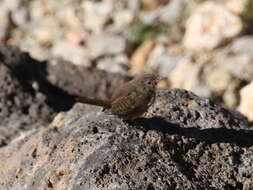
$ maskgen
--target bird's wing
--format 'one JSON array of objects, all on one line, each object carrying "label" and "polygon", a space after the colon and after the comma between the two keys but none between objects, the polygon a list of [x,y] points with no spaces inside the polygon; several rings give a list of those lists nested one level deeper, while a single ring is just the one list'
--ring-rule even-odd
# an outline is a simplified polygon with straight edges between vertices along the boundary
[{"label": "bird's wing", "polygon": [[123,115],[127,114],[131,112],[139,106],[139,104],[140,103],[136,102],[136,92],[133,92],[125,96],[120,97],[113,101],[111,107],[111,112],[116,115]]}]

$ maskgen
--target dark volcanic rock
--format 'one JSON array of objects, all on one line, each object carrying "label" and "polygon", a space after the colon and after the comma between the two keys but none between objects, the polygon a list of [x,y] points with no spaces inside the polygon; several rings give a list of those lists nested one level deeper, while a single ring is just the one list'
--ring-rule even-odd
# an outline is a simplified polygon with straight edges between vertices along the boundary
[{"label": "dark volcanic rock", "polygon": [[232,189],[240,189],[249,190],[253,188],[253,130],[248,128],[247,123],[238,115],[218,106],[207,100],[200,98],[188,91],[176,89],[172,90],[159,90],[157,99],[147,116],[156,115],[149,118],[143,118],[133,121],[123,121],[113,116],[104,115],[98,107],[80,104],[76,104],[71,111],[59,114],[48,128],[41,128],[36,132],[25,135],[17,139],[7,146],[0,149],[0,189],[42,190],[47,189],[66,189],[70,190],[97,189],[148,190],[181,189],[196,190],[211,189],[215,190]]},{"label": "dark volcanic rock", "polygon": [[185,90],[179,89],[166,91],[166,90],[157,90],[156,100],[154,104],[150,109],[147,115],[153,116],[161,116],[167,119],[166,121],[185,127],[192,127],[204,129],[207,128],[219,128],[223,127],[229,129],[229,128],[238,129],[248,127],[248,123],[247,119],[238,112],[226,109],[216,104],[209,99],[205,98],[200,98],[193,93]]},{"label": "dark volcanic rock", "polygon": [[75,66],[69,63],[59,63],[59,64],[44,62],[40,62],[31,58],[27,53],[22,52],[17,48],[0,45],[0,147],[5,145],[14,137],[18,135],[21,131],[25,131],[37,128],[41,126],[47,126],[58,112],[68,110],[73,106],[74,100],[71,94],[76,94],[88,96],[94,96],[97,98],[107,98],[114,87],[126,80],[123,77],[110,74],[94,69],[86,69],[82,67]]},{"label": "dark volcanic rock", "polygon": [[64,61],[58,60],[53,60],[48,64],[47,71],[48,75],[47,76],[48,81],[55,86],[62,89],[70,94],[77,94],[80,96],[84,96],[93,98],[104,99],[108,99],[111,95],[114,89],[114,88],[127,81],[129,78],[121,76],[117,74],[108,73],[95,68],[86,68],[74,65]]},{"label": "dark volcanic rock", "polygon": [[34,88],[32,88],[32,84],[30,84],[25,79],[28,75],[29,71],[25,72],[25,67],[23,71],[19,70],[18,65],[24,63],[28,64],[33,61],[30,59],[28,55],[22,53],[16,49],[12,48],[7,48],[3,46],[0,46],[0,136],[2,136],[2,145],[0,139],[0,147],[9,141],[12,137],[16,135],[22,130],[27,130],[32,128],[36,128],[42,125],[48,125],[49,121],[53,118],[53,109],[46,105],[46,96],[38,91]]}]

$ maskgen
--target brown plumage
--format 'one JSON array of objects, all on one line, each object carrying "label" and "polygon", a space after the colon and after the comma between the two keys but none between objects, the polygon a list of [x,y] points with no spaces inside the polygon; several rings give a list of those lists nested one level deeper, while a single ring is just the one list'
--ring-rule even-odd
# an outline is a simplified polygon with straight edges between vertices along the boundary
[{"label": "brown plumage", "polygon": [[120,117],[124,119],[133,119],[139,117],[146,112],[149,107],[154,101],[155,95],[155,91],[157,83],[161,78],[155,75],[151,74],[143,74],[126,83],[115,89],[115,90],[112,96],[109,100],[99,100],[91,99],[84,97],[76,97],[76,101],[79,102],[99,106],[103,107],[112,114]]}]

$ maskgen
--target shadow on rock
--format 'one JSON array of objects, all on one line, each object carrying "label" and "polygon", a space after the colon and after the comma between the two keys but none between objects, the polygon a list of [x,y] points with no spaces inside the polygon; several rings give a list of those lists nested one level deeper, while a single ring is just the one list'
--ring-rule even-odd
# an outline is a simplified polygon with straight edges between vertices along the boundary
[{"label": "shadow on rock", "polygon": [[182,127],[178,124],[174,124],[165,120],[164,118],[160,117],[155,117],[153,118],[143,118],[137,119],[133,121],[127,121],[127,123],[136,127],[143,130],[154,130],[159,131],[165,134],[173,135],[177,135],[184,136],[189,138],[193,138],[199,141],[204,141],[211,144],[212,143],[228,143],[235,144],[242,147],[248,147],[253,146],[253,131],[240,129],[240,130],[221,128],[210,128],[204,129],[193,127],[184,128]]},{"label": "shadow on rock", "polygon": [[21,51],[18,48],[7,46],[0,44],[0,128],[0,147],[4,146],[22,131],[26,131],[44,126],[47,126],[58,112],[69,110],[75,103],[73,94],[77,94],[83,96],[91,96],[103,98],[109,95],[105,93],[116,87],[119,80],[124,81],[125,79],[118,75],[116,78],[115,76],[99,70],[91,68],[88,69],[80,66],[76,66],[70,63],[59,60],[47,61],[38,61],[29,56],[29,54]]}]

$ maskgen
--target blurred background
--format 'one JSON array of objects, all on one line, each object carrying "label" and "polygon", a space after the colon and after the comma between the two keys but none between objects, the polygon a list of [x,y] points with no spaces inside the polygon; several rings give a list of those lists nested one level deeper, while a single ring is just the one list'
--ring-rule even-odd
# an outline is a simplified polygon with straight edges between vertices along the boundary
[{"label": "blurred background", "polygon": [[15,46],[27,52],[34,58],[39,60],[62,59],[84,67],[96,67],[111,73],[117,73],[128,76],[133,76],[145,72],[154,72],[168,79],[158,84],[162,88],[181,88],[190,90],[202,97],[210,98],[229,108],[238,110],[253,121],[253,0],[167,0],[63,0],[59,1],[45,0],[0,0],[0,42]]}]

